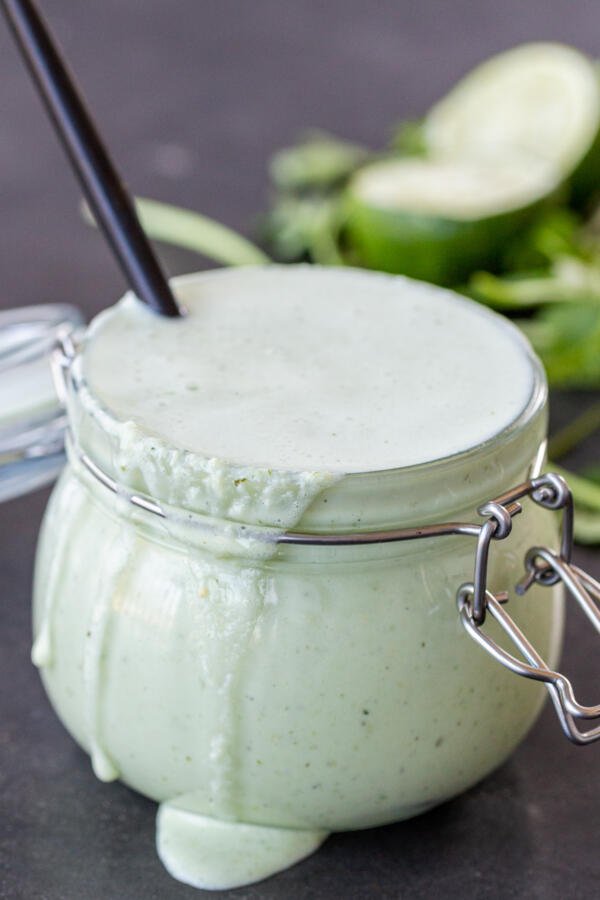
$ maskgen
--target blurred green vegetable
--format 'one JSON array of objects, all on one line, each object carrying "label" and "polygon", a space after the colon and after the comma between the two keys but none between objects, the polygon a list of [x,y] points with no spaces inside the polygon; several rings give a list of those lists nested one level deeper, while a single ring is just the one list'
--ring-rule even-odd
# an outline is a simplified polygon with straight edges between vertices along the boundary
[{"label": "blurred green vegetable", "polygon": [[347,142],[321,131],[308,131],[297,145],[280,150],[272,156],[269,166],[270,176],[277,189],[286,192],[327,191],[339,185],[369,156],[366,149],[358,145]]},{"label": "blurred green vegetable", "polygon": [[365,165],[351,177],[341,202],[345,215],[345,233],[360,262],[366,267],[417,278],[442,285],[454,285],[468,279],[474,268],[496,266],[500,263],[505,245],[517,234],[522,234],[542,211],[557,189],[557,180],[545,169],[523,160],[500,166],[467,161],[392,156]]},{"label": "blurred green vegetable", "polygon": [[[137,197],[135,203],[138,215],[145,232],[153,239],[178,246],[200,254],[221,264],[234,266],[267,264],[271,261],[268,255],[241,235],[218,222],[196,212],[156,201]],[[96,224],[89,209],[85,203],[82,208],[84,217],[90,224]]]},{"label": "blurred green vegetable", "polygon": [[[592,405],[551,437],[548,446],[548,453],[551,459],[560,460],[583,441],[600,429],[600,400]],[[589,467],[582,473],[587,477],[600,482],[600,464]]]},{"label": "blurred green vegetable", "polygon": [[427,153],[427,145],[422,120],[407,120],[396,125],[393,131],[390,146],[391,150],[402,156],[425,156]]},{"label": "blurred green vegetable", "polygon": [[341,222],[338,205],[326,196],[320,195],[308,194],[304,196],[285,195],[280,198],[264,226],[263,236],[267,239],[270,250],[279,261],[301,260],[307,257],[313,262],[323,265],[343,265],[344,261],[338,242],[339,231]]},{"label": "blurred green vegetable", "polygon": [[550,457],[549,468],[565,477],[572,491],[576,513],[574,525],[575,538],[577,542],[585,544],[600,543],[600,463],[589,466],[580,474],[576,474],[557,465],[555,460],[559,460],[600,429],[600,402],[595,402],[579,415],[551,437],[548,447],[548,452]]},{"label": "blurred green vegetable", "polygon": [[600,543],[600,484],[591,479],[566,470],[551,462],[548,468],[561,475],[566,479],[572,492],[576,513],[574,521],[574,535],[576,542],[584,544],[591,544]]},{"label": "blurred green vegetable", "polygon": [[544,363],[549,381],[554,387],[596,389],[600,386],[600,301],[593,304],[570,302],[545,307],[529,322],[525,322],[521,326]]},{"label": "blurred green vegetable", "polygon": [[592,464],[592,465],[585,467],[582,472],[582,476],[599,485],[600,485],[600,464]]}]

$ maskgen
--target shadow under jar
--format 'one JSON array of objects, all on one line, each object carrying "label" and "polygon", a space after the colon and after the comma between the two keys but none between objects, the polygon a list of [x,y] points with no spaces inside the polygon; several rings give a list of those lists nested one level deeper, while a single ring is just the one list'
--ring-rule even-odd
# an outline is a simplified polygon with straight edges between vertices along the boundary
[{"label": "shadow under jar", "polygon": [[[541,367],[513,325],[459,297],[415,282],[356,272],[274,267],[188,276],[173,283],[189,314],[183,321],[162,322],[130,296],[95,320],[78,348],[62,358],[69,423],[68,461],[47,508],[36,562],[33,655],[52,703],[71,734],[90,754],[98,778],[120,780],[160,803],[157,834],[159,855],[173,876],[202,888],[224,888],[259,880],[315,850],[330,831],[368,827],[413,816],[465,790],[500,764],[523,738],[541,708],[543,688],[509,673],[475,645],[461,625],[456,603],[457,587],[472,578],[477,534],[449,534],[400,541],[329,545],[326,537],[476,520],[480,505],[538,474],[544,459],[547,391]],[[355,451],[374,457],[372,470],[350,457],[329,467],[314,459],[299,467],[292,457],[306,446],[339,446],[312,433],[308,413],[288,457],[276,440],[292,408],[295,429],[312,403],[318,428],[331,427],[317,412],[340,401],[355,416],[374,403],[386,378],[363,397],[365,378],[394,359],[394,339],[398,354],[411,347],[416,358],[396,362],[394,389]],[[493,594],[514,586],[523,575],[523,552],[533,544],[558,545],[557,518],[527,498],[507,540],[492,543],[486,585]],[[561,588],[533,585],[524,598],[510,592],[510,614],[552,668],[559,654],[563,617]],[[523,403],[474,443],[469,436],[490,427],[482,397],[501,390],[484,365],[507,346],[520,358]],[[424,377],[421,349],[427,347],[437,393],[443,384],[448,421],[441,421],[417,382]],[[353,382],[337,365],[329,330],[335,319],[347,355],[362,353]],[[232,365],[206,387],[198,358],[212,353]],[[243,387],[239,423],[219,419],[238,379]],[[380,448],[386,416],[395,454],[407,465],[388,466]],[[370,304],[369,320],[353,337],[343,319]],[[245,414],[255,419],[266,459],[252,445]],[[465,360],[460,340],[476,342],[484,329],[484,342]],[[298,532],[317,535],[316,544],[283,542]],[[241,453],[233,458],[225,445],[238,428]],[[268,385],[276,385],[280,407],[265,406]],[[408,421],[407,452],[399,446],[402,416]],[[345,303],[332,313],[320,312],[338,293]],[[291,400],[284,379],[300,379]],[[501,630],[491,621],[488,632],[502,645]],[[465,377],[485,382],[473,395]],[[314,329],[328,345],[320,356]]]}]

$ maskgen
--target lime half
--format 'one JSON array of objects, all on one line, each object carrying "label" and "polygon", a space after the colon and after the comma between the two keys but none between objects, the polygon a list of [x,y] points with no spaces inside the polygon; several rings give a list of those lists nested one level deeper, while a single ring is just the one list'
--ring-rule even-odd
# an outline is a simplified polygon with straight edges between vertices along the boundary
[{"label": "lime half", "polygon": [[555,168],[563,180],[571,180],[576,194],[582,195],[598,187],[600,180],[600,80],[596,65],[577,49],[554,43],[534,43],[520,46],[492,58],[471,71],[427,115],[424,123],[425,141],[430,154],[438,158],[498,162],[519,154],[529,156]]},{"label": "lime half", "polygon": [[540,205],[557,190],[557,180],[552,167],[521,158],[506,160],[503,165],[470,161],[421,159],[408,157],[377,162],[360,170],[350,183],[347,195],[347,234],[350,245],[361,265],[394,273],[400,273],[441,284],[456,284],[465,279],[474,268],[493,267],[506,240],[528,224],[539,209]]}]

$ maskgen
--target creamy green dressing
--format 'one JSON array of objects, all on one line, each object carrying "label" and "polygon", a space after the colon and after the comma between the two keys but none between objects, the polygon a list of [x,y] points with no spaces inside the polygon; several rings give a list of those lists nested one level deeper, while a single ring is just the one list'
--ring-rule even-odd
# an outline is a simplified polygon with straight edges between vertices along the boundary
[{"label": "creamy green dressing", "polygon": [[183,320],[162,320],[130,296],[94,320],[85,354],[84,372],[97,398],[118,418],[162,440],[206,458],[231,461],[262,469],[348,473],[406,466],[437,459],[479,444],[505,428],[524,409],[532,390],[532,366],[516,331],[499,317],[454,294],[414,281],[352,270],[334,270],[311,267],[272,267],[222,271],[176,280],[177,293],[189,313]]},{"label": "creamy green dressing", "polygon": [[[275,545],[231,531],[240,522],[281,531],[317,518],[332,525],[351,506],[346,526],[369,522],[369,516],[432,515],[440,503],[471,517],[472,498],[522,479],[540,444],[543,421],[522,438],[512,461],[492,447],[472,471],[468,460],[454,465],[449,487],[436,474],[408,476],[389,498],[385,470],[449,456],[480,444],[510,426],[531,400],[535,373],[525,343],[504,320],[448,292],[403,279],[349,271],[278,267],[218,272],[176,280],[175,287],[188,312],[182,322],[161,320],[129,296],[95,320],[86,339],[70,410],[75,442],[118,481],[178,509],[165,520],[135,510],[93,482],[74,456],[50,503],[37,558],[34,659],[63,721],[89,753],[98,778],[121,780],[158,801],[157,852],[174,877],[198,887],[222,890],[264,878],[313,852],[332,829],[362,827],[413,815],[471,784],[507,755],[539,707],[539,692],[492,666],[458,632],[453,594],[471,568],[472,545],[387,547],[354,557],[327,550],[317,566],[308,551],[283,557]],[[555,603],[537,604],[533,589],[520,615],[543,652],[555,654],[560,635]],[[375,471],[375,491],[356,492],[356,472]],[[218,534],[190,526],[187,510],[219,524]],[[461,694],[465,683],[486,686],[481,696]],[[498,578],[510,560],[495,556]],[[476,755],[465,765],[465,740]]]}]

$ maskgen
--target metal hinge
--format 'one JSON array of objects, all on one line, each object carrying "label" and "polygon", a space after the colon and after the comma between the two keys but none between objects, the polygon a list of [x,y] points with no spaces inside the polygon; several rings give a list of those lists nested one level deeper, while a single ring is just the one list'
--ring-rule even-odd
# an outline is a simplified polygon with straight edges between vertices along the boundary
[{"label": "metal hinge", "polygon": [[[537,504],[548,510],[563,510],[560,551],[556,553],[546,547],[532,547],[525,553],[525,576],[516,586],[517,593],[523,595],[534,583],[548,588],[561,581],[569,594],[581,607],[596,630],[600,632],[600,583],[571,562],[573,538],[573,502],[571,492],[565,480],[557,474],[547,473],[519,486],[480,508],[479,512],[488,516],[478,535],[474,580],[459,587],[457,599],[461,621],[469,635],[495,659],[515,674],[544,683],[550,695],[563,730],[567,737],[577,744],[588,744],[600,738],[600,724],[584,732],[578,723],[600,718],[600,706],[584,706],[577,701],[570,681],[566,676],[551,669],[505,609],[508,596],[505,592],[494,594],[487,588],[488,557],[491,541],[504,539],[511,531],[513,517],[522,510],[518,501],[527,495]],[[508,652],[481,629],[489,612],[522,655],[520,659]]]}]

